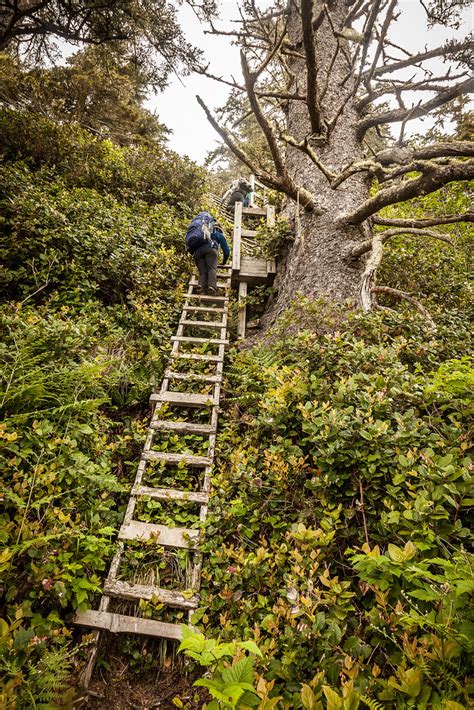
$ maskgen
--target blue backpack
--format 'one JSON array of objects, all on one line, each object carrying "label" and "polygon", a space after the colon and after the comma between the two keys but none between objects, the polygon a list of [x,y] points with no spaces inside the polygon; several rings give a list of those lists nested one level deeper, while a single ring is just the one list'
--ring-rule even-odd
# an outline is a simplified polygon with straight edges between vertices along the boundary
[{"label": "blue backpack", "polygon": [[185,239],[186,249],[190,254],[194,254],[197,249],[206,244],[211,244],[211,235],[213,231],[215,220],[208,212],[201,212],[192,220],[188,228]]}]

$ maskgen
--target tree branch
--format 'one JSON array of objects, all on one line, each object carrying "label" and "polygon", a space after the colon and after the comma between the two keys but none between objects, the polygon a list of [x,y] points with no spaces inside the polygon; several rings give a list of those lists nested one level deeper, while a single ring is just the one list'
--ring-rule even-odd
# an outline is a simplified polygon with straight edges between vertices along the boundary
[{"label": "tree branch", "polygon": [[243,149],[239,147],[234,139],[229,132],[217,123],[209,109],[200,97],[196,96],[198,102],[203,109],[210,123],[236,157],[252,171],[262,183],[271,189],[283,192],[296,201],[298,200],[308,210],[314,211],[319,215],[322,211],[316,204],[312,195],[305,188],[297,186],[291,178],[286,174],[275,176],[265,170],[251,159]]},{"label": "tree branch", "polygon": [[474,87],[474,78],[470,78],[465,81],[457,84],[449,88],[438,94],[433,98],[425,103],[408,109],[400,108],[383,113],[365,117],[359,122],[357,128],[359,136],[362,137],[369,128],[379,125],[406,120],[412,120],[425,115],[434,109],[447,103],[457,97],[472,91]]},{"label": "tree branch", "polygon": [[409,293],[396,289],[385,286],[376,286],[371,289],[371,292],[377,294],[384,294],[408,301],[410,303],[423,315],[431,329],[434,331],[436,330],[436,325],[429,312],[422,304]]},{"label": "tree branch", "polygon": [[474,212],[467,212],[459,215],[448,215],[441,217],[419,219],[415,218],[411,219],[397,219],[387,218],[377,215],[373,216],[373,223],[378,225],[398,227],[421,228],[430,227],[445,224],[463,222],[474,222]]},{"label": "tree branch", "polygon": [[[454,247],[454,243],[444,234],[430,230],[426,230],[419,228],[399,228],[389,229],[379,233],[381,236],[382,243],[384,243],[394,236],[405,235],[409,234],[417,236],[430,237],[447,243]],[[350,253],[350,258],[358,258],[372,249],[372,240],[367,240],[356,245]]]},{"label": "tree branch", "polygon": [[398,185],[382,190],[373,197],[367,200],[351,213],[343,215],[340,220],[347,223],[356,224],[360,223],[386,206],[431,193],[451,182],[469,180],[474,178],[474,161],[470,160],[465,162],[460,161],[447,166],[439,166],[435,164],[426,164],[424,174],[413,179],[404,181]]}]

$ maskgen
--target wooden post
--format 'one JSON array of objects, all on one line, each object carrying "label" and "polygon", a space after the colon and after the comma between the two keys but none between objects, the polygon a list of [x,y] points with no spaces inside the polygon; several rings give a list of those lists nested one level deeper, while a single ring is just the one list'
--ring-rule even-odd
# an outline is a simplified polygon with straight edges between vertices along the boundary
[{"label": "wooden post", "polygon": [[238,338],[244,338],[246,329],[246,304],[245,299],[247,295],[247,282],[239,282],[238,300],[239,304],[238,321],[237,330]]},{"label": "wooden post", "polygon": [[249,182],[251,185],[252,189],[250,193],[249,206],[250,207],[254,207],[255,201],[255,176],[253,173],[250,177]]},{"label": "wooden post", "polygon": [[240,271],[241,253],[241,238],[242,216],[242,202],[236,202],[234,210],[234,230],[233,237],[232,260],[232,270],[238,272]]},{"label": "wooden post", "polygon": [[[267,226],[270,227],[274,226],[275,222],[275,207],[272,205],[266,205],[267,213],[267,219],[266,217]],[[267,273],[276,273],[276,266],[275,259],[267,259]]]}]

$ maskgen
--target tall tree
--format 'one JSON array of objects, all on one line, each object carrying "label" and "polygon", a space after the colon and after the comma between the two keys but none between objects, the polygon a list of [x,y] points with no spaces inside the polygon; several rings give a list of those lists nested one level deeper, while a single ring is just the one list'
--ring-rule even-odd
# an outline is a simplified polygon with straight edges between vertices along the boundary
[{"label": "tall tree", "polygon": [[[163,86],[169,73],[180,69],[189,70],[195,65],[200,53],[185,40],[177,16],[175,4],[165,0],[0,0],[0,50],[17,48],[23,56],[30,56],[36,61],[45,55],[55,53],[55,40],[60,39],[77,44],[100,45],[111,42],[120,42],[128,48],[131,56],[147,70],[149,79],[157,86]],[[215,0],[188,0],[199,17],[210,17],[215,10]]]},{"label": "tall tree", "polygon": [[153,114],[141,105],[146,96],[147,78],[116,42],[98,47],[88,46],[68,59],[66,65],[28,68],[7,54],[0,54],[0,105],[46,116],[56,121],[76,123],[103,138],[109,138],[121,145],[162,143],[169,131]]},{"label": "tall tree", "polygon": [[[270,170],[243,149],[231,130],[217,122],[202,99],[198,98],[210,121],[230,149],[265,184],[290,198],[290,211],[298,215],[296,241],[285,259],[280,261],[277,282],[276,312],[283,309],[297,291],[310,296],[324,295],[338,301],[350,298],[369,310],[376,288],[376,272],[382,258],[383,243],[395,234],[413,234],[422,241],[442,237],[434,226],[462,220],[473,221],[473,213],[426,220],[387,220],[379,214],[382,208],[436,191],[451,182],[474,178],[473,144],[467,140],[439,140],[417,145],[406,141],[407,125],[473,90],[474,82],[468,71],[473,42],[466,38],[412,52],[395,43],[392,29],[401,12],[397,0],[291,0],[287,3],[278,2],[263,15],[253,0],[247,0],[242,8],[240,29],[228,33],[241,44],[242,83],[217,77],[247,97],[248,105],[266,141],[273,165]],[[427,23],[459,25],[460,2],[425,4]],[[374,225],[387,225],[387,230],[373,229]],[[397,130],[393,138],[387,127]],[[213,25],[211,32],[220,33]]]}]

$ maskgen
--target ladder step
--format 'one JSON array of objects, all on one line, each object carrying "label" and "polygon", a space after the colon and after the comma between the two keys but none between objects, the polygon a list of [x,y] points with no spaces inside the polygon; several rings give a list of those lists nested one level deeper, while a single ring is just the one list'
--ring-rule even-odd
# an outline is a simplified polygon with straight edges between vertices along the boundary
[{"label": "ladder step", "polygon": [[206,361],[212,363],[220,363],[224,362],[223,357],[211,355],[203,355],[195,353],[188,353],[178,352],[176,353],[171,353],[171,357],[176,358],[191,360],[202,361]]},{"label": "ladder step", "polygon": [[132,489],[132,495],[137,497],[142,496],[147,496],[154,499],[161,500],[169,500],[188,501],[203,504],[209,503],[209,494],[201,491],[187,491],[164,488],[155,488],[144,486],[137,486]]},{"label": "ladder step", "polygon": [[198,434],[209,435],[216,432],[216,428],[211,425],[207,425],[190,422],[178,422],[166,420],[156,420],[151,422],[150,426],[152,429],[170,431],[178,431]]},{"label": "ladder step", "polygon": [[187,320],[188,319],[180,321],[180,325],[192,326],[203,327],[215,328],[220,329],[218,328],[223,328],[226,326],[221,322],[211,321]]},{"label": "ladder step", "polygon": [[210,308],[203,306],[197,306],[187,305],[183,310],[183,312],[190,311],[196,312],[217,313],[226,313],[228,309],[224,308]]},{"label": "ladder step", "polygon": [[153,393],[150,397],[150,402],[168,402],[168,403],[191,407],[210,406],[214,406],[216,403],[212,395],[195,394],[184,392],[172,392],[168,391],[163,393]]},{"label": "ladder step", "polygon": [[217,338],[207,338],[184,336],[174,336],[170,338],[171,342],[175,342],[203,343],[213,344],[220,345],[229,345],[229,340]]},{"label": "ladder step", "polygon": [[186,609],[196,609],[199,603],[199,599],[197,595],[193,593],[188,594],[184,592],[169,590],[151,586],[136,584],[124,581],[115,580],[109,583],[105,582],[104,593],[109,596],[132,600],[144,599],[149,600],[154,599],[169,606]]},{"label": "ladder step", "polygon": [[214,384],[222,382],[222,375],[213,375],[213,376],[204,374],[175,372],[174,371],[166,370],[164,374],[164,379],[172,379],[184,381],[191,380],[203,382],[211,384],[214,383]]},{"label": "ladder step", "polygon": [[[230,277],[220,276],[218,276],[217,281],[217,288],[228,288],[231,280]],[[190,280],[189,284],[192,286],[196,286],[200,283],[198,277],[193,275]]]},{"label": "ladder step", "polygon": [[191,465],[206,467],[212,465],[212,459],[207,457],[188,454],[161,452],[151,450],[142,452],[142,459],[149,461],[159,461],[176,464],[183,463]]},{"label": "ladder step", "polygon": [[257,235],[257,231],[255,230],[248,230],[242,229],[241,232],[241,236],[244,237],[254,237]]},{"label": "ladder step", "polygon": [[156,544],[166,547],[174,547],[188,549],[197,549],[200,535],[199,530],[184,528],[171,528],[164,525],[148,523],[133,520],[126,524],[122,525],[119,531],[118,540],[138,540],[145,541],[156,538]]},{"label": "ladder step", "polygon": [[262,208],[254,207],[243,207],[242,212],[242,214],[259,215],[266,216],[267,214],[267,210]]},{"label": "ladder step", "polygon": [[135,634],[180,640],[182,636],[181,627],[179,624],[174,624],[136,617],[123,615],[104,611],[97,611],[90,610],[83,612],[77,612],[73,620],[75,624],[92,628],[108,630],[114,633],[128,633]]},{"label": "ladder step", "polygon": [[[201,301],[224,302],[228,302],[230,297],[224,296],[216,296],[196,294],[188,294],[184,297],[187,299],[198,299]],[[186,303],[185,302],[185,307],[188,307]]]}]

